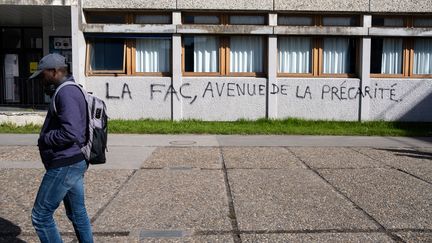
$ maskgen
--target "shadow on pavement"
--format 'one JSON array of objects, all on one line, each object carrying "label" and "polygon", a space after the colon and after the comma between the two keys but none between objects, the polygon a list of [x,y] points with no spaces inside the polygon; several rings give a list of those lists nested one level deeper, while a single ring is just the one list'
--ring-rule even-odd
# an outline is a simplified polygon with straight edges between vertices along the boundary
[{"label": "shadow on pavement", "polygon": [[16,237],[19,236],[21,232],[21,228],[8,220],[4,219],[5,218],[0,217],[0,243],[7,243],[5,242],[12,243],[24,243],[26,242],[20,239]]},{"label": "shadow on pavement", "polygon": [[397,156],[401,156],[413,158],[418,159],[427,159],[432,160],[432,153],[430,152],[425,152],[413,150],[405,149],[379,149],[377,150],[393,152],[394,155]]}]

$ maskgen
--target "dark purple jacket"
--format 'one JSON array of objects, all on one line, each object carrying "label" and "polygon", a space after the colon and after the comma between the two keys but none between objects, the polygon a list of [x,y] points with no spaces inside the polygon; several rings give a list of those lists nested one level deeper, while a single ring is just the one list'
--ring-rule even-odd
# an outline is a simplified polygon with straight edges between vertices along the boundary
[{"label": "dark purple jacket", "polygon": [[[38,145],[42,161],[46,169],[56,168],[73,164],[81,161],[85,159],[79,147],[86,142],[87,120],[87,106],[84,96],[78,87],[71,85],[66,85],[58,93],[55,100],[52,100],[38,140]],[[54,114],[52,102],[56,102],[57,114]],[[64,81],[74,81],[73,77],[71,76]]]}]

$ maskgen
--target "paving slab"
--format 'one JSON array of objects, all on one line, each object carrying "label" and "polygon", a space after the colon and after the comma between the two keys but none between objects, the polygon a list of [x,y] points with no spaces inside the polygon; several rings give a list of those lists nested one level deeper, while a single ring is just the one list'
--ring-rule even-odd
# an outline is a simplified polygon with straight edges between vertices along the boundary
[{"label": "paving slab", "polygon": [[[1,237],[0,235],[0,242],[3,243],[40,243],[40,242],[39,238],[35,235],[36,236],[22,236],[20,235],[16,237]],[[74,242],[74,238],[67,236],[62,236],[62,238],[63,242],[67,243],[71,243]]]},{"label": "paving slab", "polygon": [[332,170],[320,170],[319,173],[342,192],[379,222],[387,229],[432,229],[432,189],[431,185],[399,171],[391,169],[379,168],[375,169]]},{"label": "paving slab", "polygon": [[388,165],[405,171],[421,178],[431,183],[432,183],[432,148],[422,148],[418,149],[410,148],[354,148],[358,151],[384,163]]},{"label": "paving slab", "polygon": [[227,196],[222,171],[216,170],[166,170],[139,170],[95,222],[94,227],[95,231],[105,232],[109,231],[158,230],[231,230],[231,224],[229,218],[229,212]]},{"label": "paving slab", "polygon": [[219,148],[205,147],[161,147],[156,149],[150,157],[142,164],[142,168],[197,168],[216,169],[220,169],[222,168],[220,152]]},{"label": "paving slab", "polygon": [[233,196],[234,205],[240,230],[256,231],[259,230],[309,230],[338,229],[377,229],[377,226],[352,204],[336,192],[319,177],[310,170],[302,169],[297,169],[283,170],[279,169],[277,170],[230,170],[228,173]]},{"label": "paving slab", "polygon": [[295,234],[242,234],[241,238],[243,242],[295,242],[319,242],[338,243],[336,242],[345,243],[356,243],[360,242],[364,243],[369,242],[378,242],[387,243],[394,242],[391,238],[384,233],[299,233]]},{"label": "paving slab", "polygon": [[396,233],[396,235],[397,235],[401,238],[407,243],[428,243],[432,242],[432,233],[412,232],[406,232],[402,233]]},{"label": "paving slab", "polygon": [[284,168],[299,167],[303,167],[302,163],[291,153],[284,148],[280,147],[223,147],[222,150],[223,150],[224,160],[227,168]]},{"label": "paving slab", "polygon": [[139,169],[144,161],[152,154],[156,147],[144,147],[122,146],[109,146],[108,150],[106,153],[106,158],[107,160],[105,164],[91,166],[90,169]]},{"label": "paving slab", "polygon": [[339,147],[312,147],[314,148],[306,147],[290,147],[289,149],[297,156],[308,165],[313,168],[360,168],[381,167],[385,165],[378,160],[374,160],[353,150],[349,148]]},{"label": "paving slab", "polygon": [[[197,235],[191,235],[193,236],[175,237],[161,237],[157,238],[147,237],[142,237],[130,236],[127,240],[122,242],[136,242],[157,243],[189,243],[214,242],[220,242],[227,243],[234,242],[233,237],[230,235],[207,235],[203,236]],[[99,241],[102,242],[107,242],[105,241]],[[109,242],[111,241],[106,241]]]},{"label": "paving slab", "polygon": [[217,136],[220,146],[305,146],[314,147],[316,146],[321,147],[325,146],[336,147],[413,147],[432,147],[432,137],[387,137],[365,136],[306,136],[300,135],[298,136],[290,135],[220,135]]},{"label": "paving slab", "polygon": [[[18,226],[22,232],[35,232],[31,223],[31,212],[36,195],[44,173],[44,169],[0,169],[0,192],[0,217],[11,222],[14,225]],[[99,209],[103,207],[111,198],[132,172],[132,170],[89,170],[85,176],[86,203],[89,216],[93,217]],[[55,219],[59,228],[63,232],[73,232],[73,228],[66,216],[63,204],[61,204],[55,215]],[[0,234],[9,233],[13,228],[7,228],[0,227]]]},{"label": "paving slab", "polygon": [[39,151],[37,146],[0,146],[0,161],[40,161],[40,156]]}]

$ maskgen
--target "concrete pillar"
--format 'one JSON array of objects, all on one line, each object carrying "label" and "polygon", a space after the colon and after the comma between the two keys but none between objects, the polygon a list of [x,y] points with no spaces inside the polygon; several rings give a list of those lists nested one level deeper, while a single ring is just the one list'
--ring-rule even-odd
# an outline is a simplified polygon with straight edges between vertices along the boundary
[{"label": "concrete pillar", "polygon": [[83,21],[83,12],[81,6],[81,1],[74,1],[74,4],[71,5],[71,27],[72,49],[72,65],[71,69],[74,76],[77,82],[86,87],[85,77],[86,53],[86,43],[83,32],[82,32],[81,28]]},{"label": "concrete pillar", "polygon": [[[360,43],[360,86],[363,91],[366,86],[371,86],[370,74],[370,69],[371,47],[371,37],[362,37]],[[366,121],[370,120],[370,101],[367,97],[363,98],[361,95],[359,98],[359,121]],[[372,25],[372,15],[364,15],[363,20],[364,27],[370,28]]]},{"label": "concrete pillar", "polygon": [[[268,68],[267,91],[267,118],[274,119],[278,118],[277,109],[277,95],[271,94],[272,86],[277,84],[277,35],[270,35],[268,38]],[[269,26],[277,26],[277,14],[269,14]]]},{"label": "concrete pillar", "polygon": [[[182,58],[182,53],[181,35],[175,33],[172,38],[172,88],[173,86],[177,92],[182,84],[182,63],[181,56]],[[171,104],[172,113],[171,119],[177,121],[182,119],[182,100],[178,99],[176,95],[172,95],[171,98],[172,99]],[[172,17],[173,25],[181,25],[181,12],[173,12]]]}]

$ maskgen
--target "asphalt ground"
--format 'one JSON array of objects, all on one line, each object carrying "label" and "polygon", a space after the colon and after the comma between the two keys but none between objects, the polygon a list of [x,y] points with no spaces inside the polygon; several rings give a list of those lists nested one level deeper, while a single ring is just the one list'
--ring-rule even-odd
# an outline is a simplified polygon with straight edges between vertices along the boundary
[{"label": "asphalt ground", "polygon": [[[288,136],[136,135],[109,135],[108,164],[91,166],[85,177],[87,209],[92,223],[96,242],[432,242],[432,138],[374,137]],[[2,134],[0,138],[0,242],[38,242],[30,217],[35,195],[44,172],[36,145],[37,135],[24,135]],[[54,216],[65,242],[77,242],[62,204]]]}]

